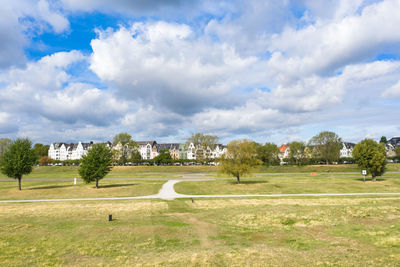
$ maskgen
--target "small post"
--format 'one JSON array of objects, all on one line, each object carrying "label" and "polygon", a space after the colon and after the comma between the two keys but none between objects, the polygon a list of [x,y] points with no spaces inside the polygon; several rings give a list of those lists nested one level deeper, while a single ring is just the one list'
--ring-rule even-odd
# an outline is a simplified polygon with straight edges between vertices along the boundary
[{"label": "small post", "polygon": [[194,203],[194,199],[192,197],[191,199],[192,203]]},{"label": "small post", "polygon": [[366,170],[362,170],[363,180],[364,178],[364,184],[365,182],[365,177],[367,173],[367,171]]},{"label": "small post", "polygon": [[108,219],[110,221],[112,221],[112,214],[109,214]]},{"label": "small post", "polygon": [[78,178],[74,178],[74,185],[76,185],[77,179]]}]

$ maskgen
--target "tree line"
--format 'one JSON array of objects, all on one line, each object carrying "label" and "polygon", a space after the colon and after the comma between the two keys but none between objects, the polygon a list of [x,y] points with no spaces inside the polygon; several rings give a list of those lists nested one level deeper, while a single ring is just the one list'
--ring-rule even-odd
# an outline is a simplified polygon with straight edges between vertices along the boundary
[{"label": "tree line", "polygon": [[[273,164],[277,161],[278,149],[275,144],[268,143],[261,145],[246,139],[231,141],[227,146],[227,153],[217,160],[220,165],[220,171],[236,177],[238,184],[243,175],[251,173],[254,169],[263,164]],[[23,176],[30,173],[39,156],[38,151],[44,150],[42,146],[32,146],[32,142],[26,138],[19,138],[13,141],[0,142],[0,171],[11,178],[18,180],[18,187],[21,191],[21,180]],[[324,160],[328,164],[334,162],[340,155],[341,140],[335,133],[329,132],[321,132],[310,140],[308,147],[302,142],[291,142],[290,148],[289,158],[295,162],[300,163],[305,158],[307,147],[312,148],[306,153],[314,153]],[[88,183],[95,181],[97,188],[99,181],[111,170],[115,157],[113,150],[103,142],[98,144],[94,144],[87,154],[82,157],[79,168],[79,173],[84,181]],[[381,176],[385,171],[386,164],[387,160],[385,147],[384,143],[378,143],[371,139],[365,139],[357,144],[353,150],[353,156],[355,161],[359,167],[365,170],[372,176],[372,180],[375,181],[377,176]],[[130,135],[123,133],[118,135],[113,139],[114,143],[128,144],[126,151],[123,148],[121,153],[127,157],[132,155],[127,152],[134,153],[129,148],[131,144],[136,144],[131,139]],[[216,144],[217,138],[202,137],[201,134],[194,134],[188,141],[194,140],[206,146],[208,141]],[[171,155],[167,149],[160,152],[154,161],[163,162],[167,162],[171,160]],[[207,155],[205,152],[201,155]]]}]

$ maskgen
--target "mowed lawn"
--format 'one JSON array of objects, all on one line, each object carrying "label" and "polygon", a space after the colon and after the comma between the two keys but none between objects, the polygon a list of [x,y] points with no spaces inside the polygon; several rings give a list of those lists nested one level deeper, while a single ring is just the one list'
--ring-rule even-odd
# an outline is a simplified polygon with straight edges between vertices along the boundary
[{"label": "mowed lawn", "polygon": [[[244,199],[204,199],[167,201],[153,200],[83,202],[37,203],[20,203],[0,204],[0,265],[6,266],[210,266],[400,266],[400,213],[399,198],[392,197],[382,198],[339,198]],[[113,214],[115,221],[107,222],[108,214]]]},{"label": "mowed lawn", "polygon": [[220,178],[213,181],[187,181],[181,182],[175,185],[175,189],[178,193],[187,194],[199,194],[203,195],[212,194],[287,194],[316,193],[342,193],[365,192],[400,192],[400,173],[390,173],[378,178],[376,182],[372,182],[370,177],[367,177],[366,182],[363,182],[363,178],[360,174],[330,173],[323,173],[314,175],[310,174],[281,174],[267,177],[263,176],[249,177],[242,178],[240,184],[237,183],[236,178]]},{"label": "mowed lawn", "polygon": [[77,179],[77,184],[73,185],[73,180],[69,181],[30,181],[26,179],[22,181],[22,190],[18,191],[18,183],[16,180],[12,181],[0,181],[0,200],[31,199],[44,199],[77,198],[108,197],[125,197],[149,195],[158,193],[162,185],[166,181],[148,180],[145,181],[141,180],[103,180],[99,181],[99,188],[95,189],[95,183],[85,184],[81,179]]}]

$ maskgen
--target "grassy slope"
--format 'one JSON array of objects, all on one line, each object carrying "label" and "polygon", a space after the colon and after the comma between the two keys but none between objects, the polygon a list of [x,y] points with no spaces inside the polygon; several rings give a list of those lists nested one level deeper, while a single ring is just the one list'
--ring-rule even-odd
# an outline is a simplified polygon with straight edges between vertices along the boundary
[{"label": "grassy slope", "polygon": [[24,180],[22,182],[22,191],[17,190],[17,181],[0,181],[0,199],[32,199],[77,198],[104,197],[117,197],[136,196],[156,194],[160,189],[164,181],[112,181],[103,180],[98,183],[100,188],[96,189],[93,184],[84,184],[79,178],[77,185],[73,185],[73,182],[55,181],[42,181],[44,182]]},{"label": "grassy slope", "polygon": [[[0,204],[0,262],[2,266],[52,266],[57,265],[80,266],[152,266],[156,265],[169,266],[308,266],[312,265],[335,266],[397,266],[400,261],[400,212],[398,198],[338,198],[332,199],[317,198],[313,199],[252,199],[196,200],[193,204],[190,200],[160,201],[132,201],[106,202]],[[112,213],[116,221],[107,222],[107,216]]]}]

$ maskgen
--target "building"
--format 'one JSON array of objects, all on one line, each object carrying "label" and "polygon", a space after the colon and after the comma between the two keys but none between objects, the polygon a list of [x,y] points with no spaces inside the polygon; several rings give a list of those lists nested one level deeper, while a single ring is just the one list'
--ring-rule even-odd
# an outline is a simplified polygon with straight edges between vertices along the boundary
[{"label": "building", "polygon": [[278,156],[280,160],[280,161],[282,165],[284,161],[282,160],[289,157],[290,150],[289,145],[285,144],[282,144],[279,148],[278,146],[279,151],[279,155]]},{"label": "building", "polygon": [[343,158],[350,158],[354,155],[352,155],[353,148],[354,150],[355,145],[354,143],[346,142],[342,142],[342,148],[340,150],[340,157]]},{"label": "building", "polygon": [[51,159],[64,161],[62,160],[75,160],[80,159],[86,154],[93,144],[93,142],[85,143],[80,142],[78,143],[71,143],[69,144],[61,142],[57,142],[59,143],[52,143],[49,148],[48,155]]},{"label": "building", "polygon": [[138,141],[137,143],[139,147],[139,151],[142,159],[147,160],[152,159],[158,155],[157,149],[156,144],[157,146],[157,142],[155,141]]}]

